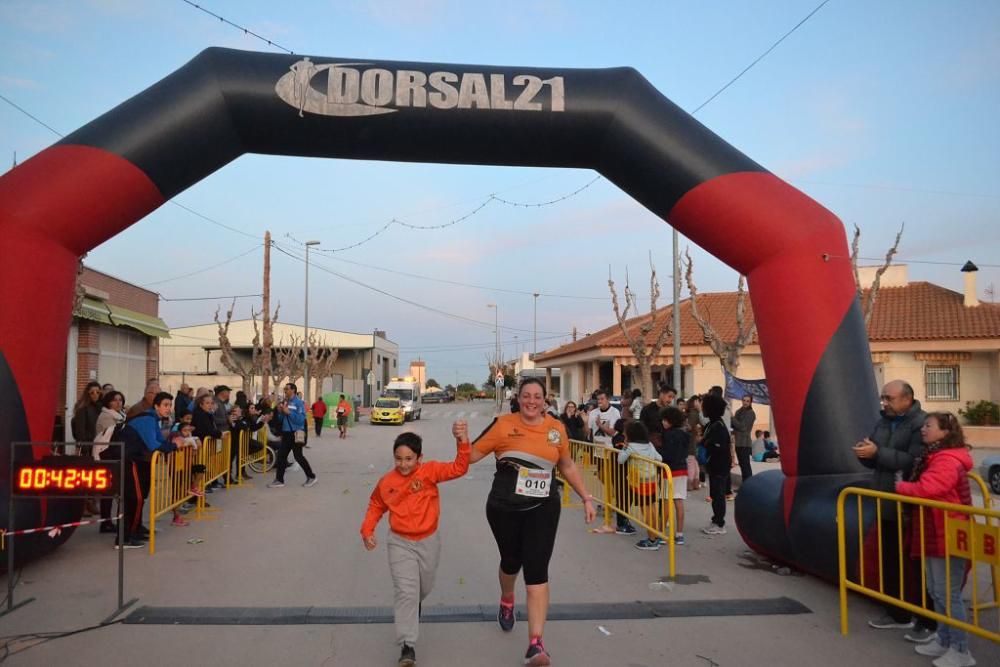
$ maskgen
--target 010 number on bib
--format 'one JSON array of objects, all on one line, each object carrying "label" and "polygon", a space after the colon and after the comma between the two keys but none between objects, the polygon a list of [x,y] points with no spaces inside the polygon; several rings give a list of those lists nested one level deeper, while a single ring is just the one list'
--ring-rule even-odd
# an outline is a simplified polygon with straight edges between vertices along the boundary
[{"label": "010 number on bib", "polygon": [[552,470],[538,470],[526,468],[521,468],[518,472],[515,490],[516,495],[539,498],[545,498],[549,496],[552,479]]}]

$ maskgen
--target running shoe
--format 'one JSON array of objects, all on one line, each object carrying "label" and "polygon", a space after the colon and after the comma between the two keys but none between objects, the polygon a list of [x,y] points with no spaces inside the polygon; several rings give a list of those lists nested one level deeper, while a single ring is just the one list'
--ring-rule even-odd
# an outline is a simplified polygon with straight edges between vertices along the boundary
[{"label": "running shoe", "polygon": [[313,486],[317,484],[318,479],[315,476],[311,478],[308,478],[304,484],[301,486],[308,488]]},{"label": "running shoe", "polygon": [[171,526],[178,527],[186,527],[190,525],[190,521],[178,516],[174,518],[171,522]]},{"label": "running shoe", "polygon": [[115,541],[114,548],[117,549],[121,548],[128,549],[139,549],[145,547],[146,543],[140,540],[132,538],[134,539],[129,539],[124,542],[124,546],[120,547],[117,540]]},{"label": "running shoe", "polygon": [[636,528],[630,524],[625,525],[616,527],[615,533],[621,535],[632,535],[637,532]]},{"label": "running shoe", "polygon": [[267,488],[282,488],[286,485],[283,481],[279,481],[275,480],[267,485]]},{"label": "running shoe", "polygon": [[725,528],[713,524],[702,531],[705,535],[724,535],[728,533]]},{"label": "running shoe", "polygon": [[925,644],[918,644],[915,648],[915,652],[921,655],[932,657],[940,657],[945,655],[949,650],[949,648],[944,646],[939,643],[939,639]]},{"label": "running shoe", "polygon": [[635,545],[636,549],[654,551],[660,549],[660,543],[656,540],[645,539],[638,541]]},{"label": "running shoe", "polygon": [[525,656],[523,664],[532,667],[541,667],[551,665],[551,656],[546,650],[540,638],[534,638],[530,643]]},{"label": "running shoe", "polygon": [[685,536],[682,534],[676,534],[675,537],[675,545],[681,546],[686,544]]},{"label": "running shoe", "polygon": [[898,629],[909,630],[914,628],[914,623],[911,619],[904,622],[898,621],[885,612],[883,615],[868,622],[869,626],[878,629]]},{"label": "running shoe", "polygon": [[929,643],[930,642],[939,639],[936,630],[924,627],[915,627],[913,630],[904,634],[904,639],[911,642],[919,644]]},{"label": "running shoe", "polygon": [[507,604],[501,601],[500,603],[497,617],[498,623],[504,632],[511,632],[516,624],[516,617],[513,603]]},{"label": "running shoe", "polygon": [[964,651],[960,651],[951,646],[946,653],[932,662],[933,667],[974,667],[977,663],[968,650]]},{"label": "running shoe", "polygon": [[416,663],[415,652],[414,648],[404,643],[402,647],[401,654],[398,663],[398,667],[415,667]]}]

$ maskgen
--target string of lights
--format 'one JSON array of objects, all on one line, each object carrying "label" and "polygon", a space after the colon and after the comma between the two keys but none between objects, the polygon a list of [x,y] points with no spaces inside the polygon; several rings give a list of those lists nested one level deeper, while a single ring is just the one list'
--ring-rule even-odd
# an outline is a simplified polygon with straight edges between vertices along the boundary
[{"label": "string of lights", "polygon": [[273,47],[294,55],[293,51],[243,26],[237,24],[189,0],[180,0],[184,3],[238,30],[242,31],[245,35],[253,37]]}]

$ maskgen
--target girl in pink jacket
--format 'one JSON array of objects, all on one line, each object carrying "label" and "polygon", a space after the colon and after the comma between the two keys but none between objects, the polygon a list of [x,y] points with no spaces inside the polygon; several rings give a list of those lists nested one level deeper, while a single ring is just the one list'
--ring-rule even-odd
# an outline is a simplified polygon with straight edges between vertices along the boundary
[{"label": "girl in pink jacket", "polygon": [[[967,474],[973,465],[958,419],[949,412],[937,412],[927,417],[921,431],[925,449],[923,455],[915,462],[910,481],[896,482],[896,493],[903,495],[957,504],[971,505],[971,496]],[[952,555],[946,560],[947,539],[944,510],[922,507],[923,539],[921,544],[921,515],[915,512],[913,521],[912,556],[919,558],[922,550],[925,557],[926,582],[937,612],[960,621],[967,621],[962,592],[970,561]],[[928,643],[916,645],[917,654],[936,657],[932,664],[936,667],[969,667],[977,663],[968,651],[967,633],[942,623],[938,625],[937,637]],[[967,521],[968,517],[960,513],[948,512],[948,521]]]}]

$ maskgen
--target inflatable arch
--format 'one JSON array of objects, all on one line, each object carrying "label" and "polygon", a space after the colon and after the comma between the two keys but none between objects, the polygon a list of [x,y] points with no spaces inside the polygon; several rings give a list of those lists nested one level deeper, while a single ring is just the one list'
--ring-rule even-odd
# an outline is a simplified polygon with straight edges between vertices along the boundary
[{"label": "inflatable arch", "polygon": [[[77,257],[136,222],[191,185],[245,153],[448,163],[588,168],[598,172],[731,267],[747,275],[782,450],[781,469],[752,477],[738,497],[735,514],[742,537],[756,550],[826,577],[836,577],[834,502],[841,487],[868,478],[849,448],[877,418],[877,393],[843,225],[831,212],[755,163],[669,101],[634,69],[539,69],[314,58],[210,48],[167,77],[0,177],[0,237],[5,241],[0,279],[7,296],[0,324],[0,486],[6,501],[11,441],[49,440],[69,324]],[[17,527],[76,520],[79,502],[18,503]],[[18,552],[40,553],[54,542],[44,535]]]}]

